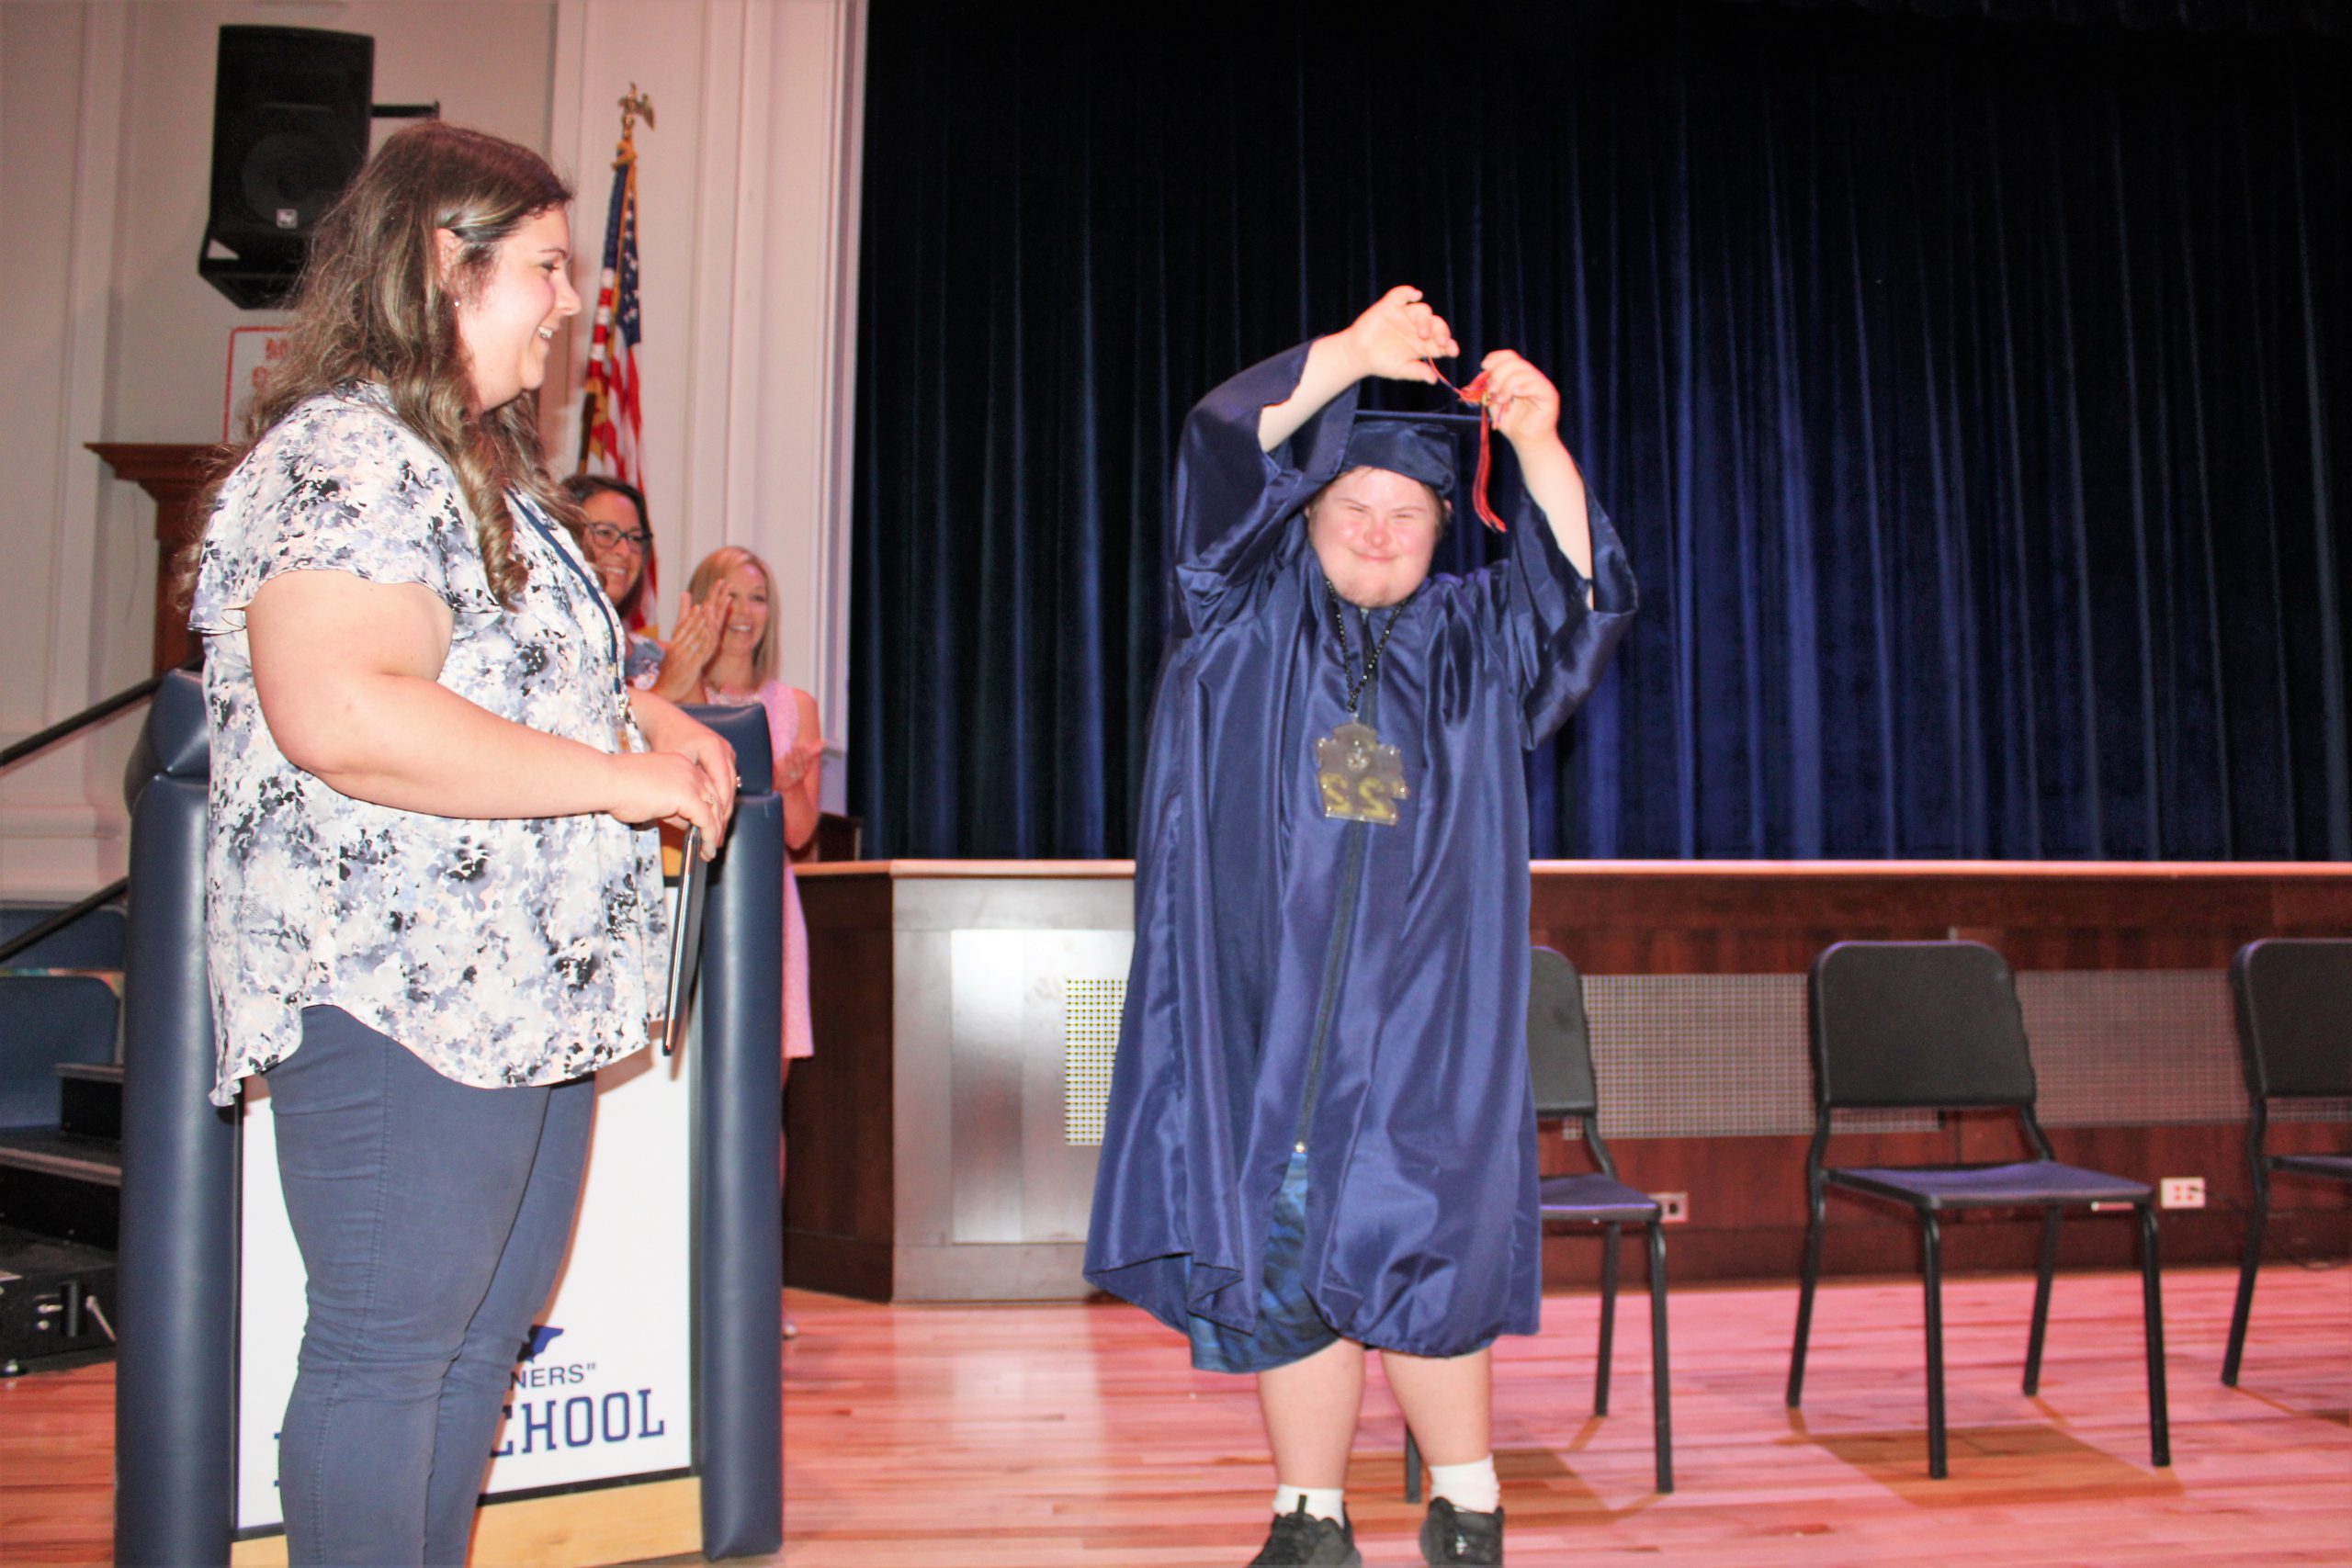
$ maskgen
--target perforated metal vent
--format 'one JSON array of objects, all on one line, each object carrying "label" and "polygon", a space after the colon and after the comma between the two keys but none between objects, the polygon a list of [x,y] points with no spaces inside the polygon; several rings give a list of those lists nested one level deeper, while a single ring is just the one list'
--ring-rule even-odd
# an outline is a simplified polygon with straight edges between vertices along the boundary
[{"label": "perforated metal vent", "polygon": [[1105,1111],[1125,990],[1125,979],[1089,979],[1068,977],[1063,980],[1065,1076],[1065,1138],[1070,1145],[1096,1146],[1102,1142]]}]

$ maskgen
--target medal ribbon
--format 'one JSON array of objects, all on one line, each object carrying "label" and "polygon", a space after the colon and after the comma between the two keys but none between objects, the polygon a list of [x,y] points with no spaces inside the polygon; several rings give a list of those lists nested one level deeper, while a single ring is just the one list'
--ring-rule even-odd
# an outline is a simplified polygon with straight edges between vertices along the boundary
[{"label": "medal ribbon", "polygon": [[1474,510],[1482,522],[1498,533],[1507,532],[1506,525],[1489,504],[1488,489],[1491,460],[1492,413],[1487,404],[1487,374],[1483,370],[1464,387],[1456,387],[1438,368],[1432,359],[1427,362],[1439,383],[1453,392],[1462,402],[1478,407],[1480,414],[1478,463],[1473,493]]},{"label": "medal ribbon", "polygon": [[1371,613],[1364,613],[1367,650],[1363,676],[1356,675],[1352,649],[1345,625],[1343,604],[1335,588],[1326,577],[1324,585],[1340,646],[1340,660],[1349,685],[1348,705],[1351,717],[1358,716],[1363,692],[1376,677],[1379,663],[1388,639],[1402,614],[1402,602],[1394,610],[1376,641],[1371,638]]}]

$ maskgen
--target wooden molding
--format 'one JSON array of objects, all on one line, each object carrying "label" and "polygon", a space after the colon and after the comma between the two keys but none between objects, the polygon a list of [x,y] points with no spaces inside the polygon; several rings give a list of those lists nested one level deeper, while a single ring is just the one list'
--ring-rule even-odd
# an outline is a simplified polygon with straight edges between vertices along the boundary
[{"label": "wooden molding", "polygon": [[172,564],[184,544],[194,537],[199,525],[194,511],[199,492],[216,473],[223,449],[211,445],[87,443],[87,449],[101,457],[117,478],[139,484],[156,503],[154,539],[158,549],[152,659],[153,671],[158,673],[185,662],[197,649],[173,582]]}]

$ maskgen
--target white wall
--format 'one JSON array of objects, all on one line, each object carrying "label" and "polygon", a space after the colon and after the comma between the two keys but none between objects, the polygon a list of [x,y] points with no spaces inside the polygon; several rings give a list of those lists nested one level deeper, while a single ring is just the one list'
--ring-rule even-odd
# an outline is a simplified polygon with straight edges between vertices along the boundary
[{"label": "white wall", "polygon": [[[660,619],[667,626],[695,562],[725,543],[752,547],[774,570],[781,679],[816,694],[831,740],[825,803],[841,809],[846,703],[850,434],[864,0],[566,0],[559,25],[553,158],[580,191],[574,220],[577,288],[594,301],[621,97],[633,85],[652,101],[656,124],[638,126],[646,482],[662,568]],[[569,398],[551,405],[553,450],[576,453],[579,407]],[[584,322],[574,335],[569,387],[582,378],[589,337]]]},{"label": "white wall", "polygon": [[[815,690],[836,733],[846,695],[849,390],[863,0],[4,0],[0,17],[0,423],[17,441],[16,482],[0,512],[0,551],[17,589],[0,630],[0,742],[18,738],[146,673],[154,574],[153,505],[83,448],[85,441],[206,442],[219,439],[229,329],[283,318],[237,310],[196,274],[208,189],[216,29],[226,22],[323,28],[374,36],[378,103],[440,101],[445,115],[544,150],[581,192],[573,220],[582,292],[593,298],[619,96],[632,80],[655,101],[658,127],[639,130],[649,496],[673,600],[695,559],[721,543],[746,543],[776,567],[786,679]],[[119,779],[137,715],[0,776],[0,897],[75,895],[119,873],[124,854]],[[584,319],[546,396],[551,447],[568,465],[577,439],[572,394],[588,342]]]}]

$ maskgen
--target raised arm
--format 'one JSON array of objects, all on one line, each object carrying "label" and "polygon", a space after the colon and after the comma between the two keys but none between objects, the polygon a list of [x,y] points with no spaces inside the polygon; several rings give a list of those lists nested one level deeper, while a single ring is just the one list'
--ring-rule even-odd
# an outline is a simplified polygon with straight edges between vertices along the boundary
[{"label": "raised arm", "polygon": [[1589,584],[1594,576],[1593,543],[1582,475],[1556,433],[1561,403],[1556,389],[1545,375],[1515,352],[1504,350],[1487,354],[1481,365],[1487,379],[1487,405],[1494,428],[1510,441],[1527,494],[1544,514],[1561,551]]},{"label": "raised arm", "polygon": [[1621,545],[1603,514],[1590,502],[1579,470],[1558,436],[1559,398],[1555,388],[1541,371],[1514,352],[1498,351],[1484,359],[1486,405],[1493,425],[1512,446],[1527,498],[1544,517],[1543,532],[1522,513],[1510,540],[1510,558],[1479,572],[1523,685],[1524,743],[1532,747],[1558,728],[1595,688],[1628,627],[1638,599],[1637,586]]},{"label": "raised arm", "polygon": [[1369,376],[1433,384],[1439,379],[1429,360],[1460,353],[1447,325],[1423,300],[1420,289],[1401,285],[1391,289],[1344,330],[1313,341],[1295,390],[1283,402],[1265,407],[1259,423],[1261,450],[1272,452],[1347,389]]}]

